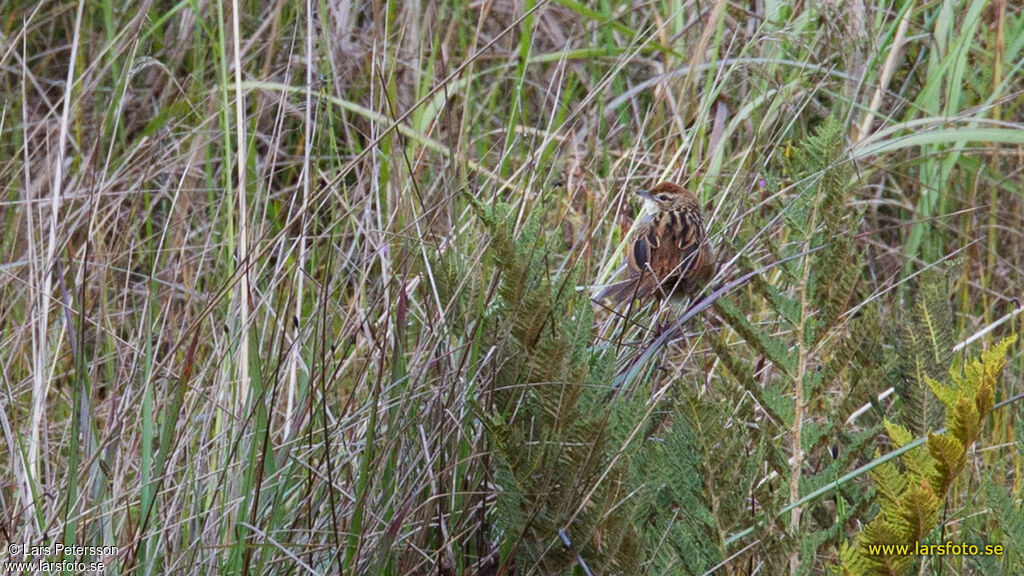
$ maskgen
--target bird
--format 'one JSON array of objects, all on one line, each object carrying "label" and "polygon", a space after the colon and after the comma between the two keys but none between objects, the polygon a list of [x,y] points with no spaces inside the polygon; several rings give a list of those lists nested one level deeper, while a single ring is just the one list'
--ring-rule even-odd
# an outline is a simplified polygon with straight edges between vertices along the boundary
[{"label": "bird", "polygon": [[642,303],[654,299],[670,298],[674,301],[695,295],[715,275],[715,253],[708,242],[699,201],[683,187],[671,182],[662,182],[647,190],[641,189],[635,193],[644,200],[646,210],[637,225],[638,231],[625,247],[627,279],[604,287],[595,298],[598,302],[610,299],[617,305],[638,300]]}]

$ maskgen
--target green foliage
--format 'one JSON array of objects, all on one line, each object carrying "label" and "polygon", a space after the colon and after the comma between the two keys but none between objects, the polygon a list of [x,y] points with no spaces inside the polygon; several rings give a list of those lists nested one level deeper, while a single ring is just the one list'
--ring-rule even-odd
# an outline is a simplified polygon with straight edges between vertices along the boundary
[{"label": "green foliage", "polygon": [[547,248],[535,217],[528,218],[518,236],[514,236],[509,208],[500,204],[491,211],[474,204],[491,237],[489,253],[499,276],[499,303],[494,313],[495,341],[503,344],[485,421],[496,462],[494,481],[499,488],[494,522],[503,558],[513,557],[519,573],[561,574],[580,564],[612,568],[621,573],[635,573],[642,553],[631,520],[636,502],[630,499],[629,457],[616,457],[617,448],[609,443],[608,414],[603,402],[612,377],[609,355],[590,351],[593,316],[589,302],[575,293],[572,273],[553,279],[544,263]]},{"label": "green foliage", "polygon": [[930,392],[929,380],[942,376],[950,364],[954,339],[952,313],[949,301],[949,291],[945,277],[937,272],[930,271],[923,274],[917,295],[908,315],[899,321],[898,334],[894,339],[897,345],[892,383],[903,402],[901,420],[914,435],[920,436],[937,427],[941,421],[942,407],[938,397]]},{"label": "green foliage", "polygon": [[[715,517],[711,513],[709,486],[705,483],[702,471],[704,460],[700,450],[702,442],[698,432],[684,416],[684,410],[673,410],[674,419],[663,432],[663,436],[645,442],[634,459],[634,484],[649,486],[636,511],[636,516],[650,547],[656,552],[651,560],[654,573],[674,572],[688,574],[700,574],[705,572],[720,559]],[[703,418],[703,425],[712,425],[711,410]]]},{"label": "green foliage", "polygon": [[1002,563],[999,573],[1006,574],[1017,574],[1024,573],[1024,551],[1020,550],[1014,543],[1024,542],[1024,515],[1022,515],[1020,501],[1021,495],[1020,491],[1013,497],[1003,488],[991,480],[986,478],[983,483],[981,492],[984,496],[984,503],[991,511],[992,528],[989,532],[989,537],[992,542],[1006,543],[1004,557],[999,559]]},{"label": "green foliage", "polygon": [[[880,509],[874,519],[858,533],[853,543],[846,543],[841,550],[841,572],[853,576],[911,574],[916,566],[915,545],[925,540],[938,524],[938,512],[948,493],[967,463],[967,451],[977,439],[981,421],[992,411],[996,380],[1006,363],[1006,355],[1017,336],[1010,336],[969,363],[961,376],[951,371],[951,386],[931,381],[945,410],[947,430],[941,434],[929,433],[924,447],[915,447],[903,457],[904,468],[901,472],[891,463],[884,463],[873,471],[872,477],[878,487]],[[895,423],[886,423],[895,446],[908,445],[913,435],[907,428]],[[1000,513],[1006,514],[1007,507],[999,490],[990,486],[986,495],[998,504]],[[875,546],[909,546],[910,549],[879,551]],[[1009,532],[1018,531],[1020,522],[1009,524]]]},{"label": "green foliage", "polygon": [[[850,413],[880,390],[873,357],[880,355],[881,339],[877,332],[878,313],[870,305],[851,310],[861,287],[865,267],[854,235],[858,215],[849,202],[853,189],[853,173],[843,123],[830,116],[808,137],[792,149],[784,170],[794,178],[793,200],[782,208],[781,228],[765,235],[763,228],[755,230],[765,251],[776,260],[799,254],[774,277],[755,276],[745,298],[718,300],[713,308],[754,356],[750,361],[740,357],[744,348],[711,338],[711,344],[730,377],[729,383],[749,393],[768,417],[765,423],[772,435],[788,437],[789,453],[767,460],[771,471],[804,493],[830,484],[860,459],[871,455],[870,431],[855,442],[842,425]],[[835,543],[849,517],[837,517],[831,501],[811,505],[797,530],[791,523],[785,546],[803,557],[820,556]],[[841,486],[844,506],[860,511],[864,497],[856,487]],[[740,258],[742,267],[754,268],[745,256]],[[769,378],[756,372],[770,365]],[[784,555],[776,569],[782,571]],[[813,571],[813,562],[803,569]]]},{"label": "green foliage", "polygon": [[[678,399],[661,402],[659,414],[643,427],[644,440],[631,452],[631,476],[637,500],[635,523],[648,557],[648,574],[703,575],[725,557],[723,541],[728,532],[750,520],[750,502],[757,501],[769,506],[778,500],[769,483],[759,484],[765,458],[770,458],[765,440],[722,407],[723,402],[695,396],[678,389]],[[644,409],[644,402],[623,401],[616,408],[616,429],[619,436],[628,434],[639,420],[636,413]],[[770,530],[763,533],[766,540],[773,538]]]},{"label": "green foliage", "polygon": [[[546,273],[544,254],[558,250],[528,217],[517,236],[513,234],[511,212],[502,204],[489,209],[473,203],[491,239],[484,269],[497,275],[500,298],[488,314],[492,341],[501,349],[492,389],[479,391],[494,463],[494,479],[498,492],[493,517],[493,533],[502,558],[514,563],[519,573],[564,574],[585,563],[597,573],[638,573],[643,565],[655,573],[702,574],[722,561],[725,535],[750,521],[750,501],[773,507],[782,504],[782,494],[769,482],[760,482],[765,458],[783,464],[786,458],[763,432],[741,424],[756,417],[748,403],[737,416],[720,403],[692,395],[685,385],[674,386],[675,392],[652,404],[641,394],[611,394],[615,363],[610,348],[593,345],[591,303],[571,289],[573,275],[555,276]],[[769,540],[778,537],[771,526],[762,536]]]},{"label": "green foliage", "polygon": [[[920,574],[1024,574],[1020,550],[1024,423],[1020,404],[981,415],[1020,392],[1020,355],[996,388],[965,392],[944,372],[953,364],[940,315],[951,310],[955,327],[999,337],[1024,328],[1014,300],[1024,285],[1020,172],[1024,15],[1017,2],[525,2],[144,2],[0,1],[0,359],[4,382],[0,498],[6,538],[120,546],[118,573],[335,573],[389,576],[560,573],[635,574],[781,574],[824,574],[848,538],[877,515],[883,492],[916,512],[890,520],[900,530],[929,523],[936,494],[942,530],[964,539],[1007,544],[1006,556],[920,562]],[[633,213],[624,193],[659,179],[676,179],[700,195],[721,266],[707,293],[749,271],[788,257],[685,324],[685,336],[642,358],[626,390],[610,384],[647,346],[659,317],[620,318],[590,304],[579,291],[617,251]],[[947,418],[948,433],[876,470],[879,483],[862,482],[885,427],[894,445],[915,446]],[[908,297],[918,271],[955,256],[963,262],[930,301]],[[900,398],[875,400],[892,383]],[[979,375],[956,366],[968,386]]]}]

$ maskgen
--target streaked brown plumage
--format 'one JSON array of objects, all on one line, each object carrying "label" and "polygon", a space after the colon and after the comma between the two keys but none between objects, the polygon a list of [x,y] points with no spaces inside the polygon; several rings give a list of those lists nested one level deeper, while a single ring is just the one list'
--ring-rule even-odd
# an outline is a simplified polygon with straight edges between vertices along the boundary
[{"label": "streaked brown plumage", "polygon": [[715,255],[707,241],[701,208],[696,198],[680,186],[664,181],[648,191],[642,189],[636,193],[644,198],[647,209],[638,226],[638,232],[626,248],[626,267],[629,278],[606,287],[597,296],[597,300],[611,299],[617,304],[630,301],[635,298],[644,301],[653,298],[691,296],[703,287],[714,275]]}]

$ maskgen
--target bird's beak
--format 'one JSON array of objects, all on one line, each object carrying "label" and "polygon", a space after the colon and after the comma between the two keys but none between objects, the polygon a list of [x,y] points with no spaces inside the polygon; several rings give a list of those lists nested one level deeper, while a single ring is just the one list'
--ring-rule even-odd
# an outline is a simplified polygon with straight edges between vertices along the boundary
[{"label": "bird's beak", "polygon": [[650,192],[646,189],[640,189],[635,192],[638,196],[639,196],[645,199],[651,199]]}]

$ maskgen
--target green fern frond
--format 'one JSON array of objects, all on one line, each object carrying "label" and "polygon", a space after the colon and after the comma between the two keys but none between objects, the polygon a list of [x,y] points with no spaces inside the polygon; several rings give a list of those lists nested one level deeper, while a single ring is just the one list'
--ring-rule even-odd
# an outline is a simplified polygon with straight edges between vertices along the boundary
[{"label": "green fern frond", "polygon": [[987,415],[991,410],[994,403],[994,398],[996,379],[1006,365],[1007,351],[1017,340],[1016,333],[1004,339],[996,345],[982,353],[981,358],[970,361],[964,368],[963,377],[951,370],[950,375],[953,382],[962,395],[969,397],[976,397],[976,406],[981,417]]},{"label": "green fern frond", "polygon": [[[912,556],[877,554],[877,545],[912,544],[925,538],[938,524],[938,512],[951,488],[967,463],[967,449],[978,437],[982,419],[992,408],[987,399],[995,385],[999,374],[1006,362],[1006,354],[1015,337],[1011,336],[982,355],[981,359],[969,362],[964,376],[957,378],[955,404],[949,405],[953,397],[953,388],[935,383],[931,386],[940,392],[948,408],[946,416],[948,430],[941,434],[929,433],[927,440],[927,460],[921,460],[922,452],[916,449],[903,455],[906,471],[901,472],[890,462],[881,463],[871,473],[881,496],[879,514],[856,536],[856,545],[844,547],[841,554],[841,572],[860,575],[893,574],[909,574],[916,562]],[[898,424],[886,423],[891,437],[895,445],[907,445],[912,437],[910,431]],[[979,404],[987,409],[983,412],[978,408]],[[998,500],[999,495],[989,495]]]},{"label": "green fern frond", "polygon": [[[829,333],[841,316],[849,309],[851,300],[855,296],[863,268],[862,256],[853,252],[848,246],[837,246],[835,253],[834,275],[820,279],[815,284],[821,288],[815,298],[823,303],[821,314],[818,321],[819,328],[819,335],[823,336]],[[838,245],[846,243],[837,240]]]},{"label": "green fern frond", "polygon": [[984,496],[986,504],[994,517],[996,529],[989,535],[993,543],[1006,543],[1004,556],[1000,558],[1004,574],[1019,574],[1024,573],[1024,553],[1016,546],[1008,543],[1017,543],[1024,542],[1024,519],[1019,502],[1015,502],[1007,493],[1005,489],[995,484],[991,480],[986,478],[983,483],[981,492]]},{"label": "green fern frond", "polygon": [[[805,230],[805,236],[820,232],[822,238],[831,239],[840,229],[839,224],[846,213],[844,206],[851,173],[846,147],[845,125],[834,116],[830,116],[817,128],[812,136],[803,140],[800,146],[793,150],[788,167],[798,182],[806,182],[803,193],[795,205],[795,216],[791,220],[799,230],[804,219],[803,213],[809,210],[812,203],[818,205],[813,208],[816,213],[822,215],[822,228],[818,230]],[[834,275],[831,269],[821,268],[825,277]]]},{"label": "green fern frond", "polygon": [[928,451],[934,460],[934,473],[927,478],[934,491],[940,494],[944,494],[958,475],[963,469],[967,462],[964,444],[952,435],[945,434],[939,435],[929,434],[927,445]]},{"label": "green fern frond", "polygon": [[737,308],[724,299],[717,299],[714,304],[715,309],[738,334],[746,340],[748,344],[792,377],[795,373],[794,361],[784,342],[763,333],[752,326],[746,316]]},{"label": "green fern frond", "polygon": [[871,477],[874,482],[879,493],[885,501],[890,503],[897,502],[909,483],[909,479],[899,472],[893,464],[886,462],[876,467],[871,473]]},{"label": "green fern frond", "polygon": [[631,520],[633,487],[628,481],[629,457],[616,457],[606,419],[607,409],[598,400],[604,397],[612,376],[607,353],[592,349],[593,312],[589,302],[574,290],[575,272],[553,274],[547,258],[558,245],[542,237],[539,219],[528,215],[516,232],[509,207],[500,203],[491,208],[473,204],[490,235],[488,261],[498,272],[498,303],[488,311],[495,316],[491,324],[504,329],[495,336],[501,343],[493,394],[493,408],[483,417],[495,460],[495,483],[499,487],[494,519],[503,556],[515,555],[516,566],[524,572],[564,573],[584,558],[590,565],[627,573],[634,572],[643,555]]},{"label": "green fern frond", "polygon": [[[932,477],[935,473],[935,465],[934,461],[923,447],[918,447],[904,454],[902,460],[907,469],[916,476],[927,478]],[[898,448],[908,444],[916,438],[907,428],[886,419],[884,425],[894,446]]]},{"label": "green fern frond", "polygon": [[644,442],[635,458],[634,481],[649,484],[653,490],[645,491],[636,510],[636,517],[650,548],[657,551],[650,560],[653,573],[702,574],[720,561],[721,554],[716,545],[720,537],[710,501],[716,488],[707,485],[702,443],[707,441],[697,427],[713,428],[724,424],[720,408],[697,400],[674,404],[671,410],[671,426],[663,430],[657,442]]},{"label": "green fern frond", "polygon": [[906,537],[903,542],[916,542],[922,540],[937,524],[941,501],[935,489],[927,481],[922,480],[915,482],[911,482],[899,503],[899,514],[901,525],[906,527]]},{"label": "green fern frond", "polygon": [[763,388],[754,380],[752,370],[742,359],[730,351],[728,344],[724,340],[724,335],[718,338],[712,337],[708,340],[717,357],[739,385],[754,398],[756,402],[765,408],[771,418],[777,421],[783,421],[783,414],[773,409],[776,403],[771,401],[765,396]]},{"label": "green fern frond", "polygon": [[928,379],[941,377],[949,367],[952,359],[953,336],[952,317],[945,277],[937,273],[927,273],[922,276],[918,294],[914,301],[910,319],[901,322],[897,339],[898,379],[894,384],[897,392],[904,403],[903,421],[915,435],[922,436],[929,430],[938,428],[941,421],[942,405],[931,392]]},{"label": "green fern frond", "polygon": [[926,382],[929,388],[939,401],[944,405],[947,410],[951,410],[955,408],[959,396],[956,387],[946,385],[929,377],[926,377]]}]

